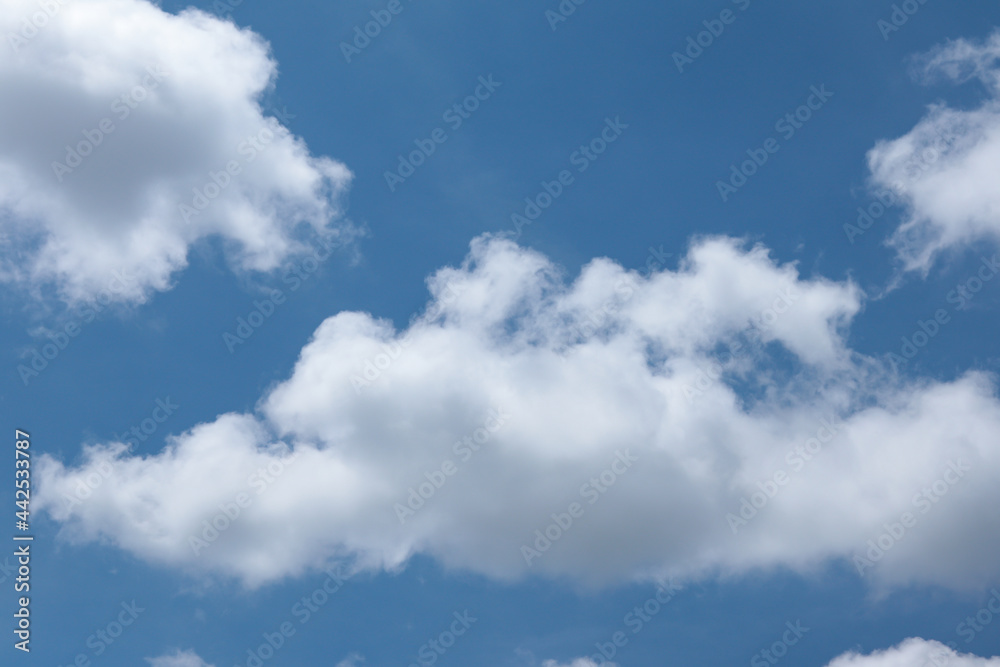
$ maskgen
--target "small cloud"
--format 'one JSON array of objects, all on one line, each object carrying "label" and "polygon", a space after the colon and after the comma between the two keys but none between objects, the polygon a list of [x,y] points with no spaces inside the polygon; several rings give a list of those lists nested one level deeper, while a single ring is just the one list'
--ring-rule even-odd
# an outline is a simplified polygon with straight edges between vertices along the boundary
[{"label": "small cloud", "polygon": [[603,662],[599,664],[588,658],[578,658],[569,663],[560,663],[555,660],[547,660],[544,662],[542,667],[617,667],[616,663]]},{"label": "small cloud", "polygon": [[365,657],[358,653],[352,653],[336,664],[336,667],[357,667],[365,662]]},{"label": "small cloud", "polygon": [[927,271],[939,254],[949,249],[966,247],[980,240],[1000,241],[1000,191],[995,186],[995,173],[1000,160],[1000,30],[987,39],[979,42],[960,39],[936,48],[921,59],[920,79],[928,81],[942,78],[957,84],[977,78],[987,90],[986,100],[976,108],[960,109],[941,104],[932,105],[926,115],[908,133],[892,140],[878,142],[867,154],[874,188],[892,192],[905,208],[904,221],[888,241],[908,269]]},{"label": "small cloud", "polygon": [[214,667],[214,665],[207,663],[195,653],[192,650],[184,651],[177,650],[173,654],[165,655],[153,658],[145,658],[151,667]]},{"label": "small cloud", "polygon": [[910,637],[898,645],[883,651],[876,651],[868,655],[863,655],[852,651],[837,657],[826,667],[895,667],[905,665],[938,665],[950,667],[1000,667],[1000,658],[996,657],[987,659],[970,654],[961,654],[936,641]]}]

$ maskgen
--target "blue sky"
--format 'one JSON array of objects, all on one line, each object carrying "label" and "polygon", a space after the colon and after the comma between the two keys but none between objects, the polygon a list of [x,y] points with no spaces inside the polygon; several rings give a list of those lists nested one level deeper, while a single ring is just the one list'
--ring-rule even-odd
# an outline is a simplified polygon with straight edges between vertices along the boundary
[{"label": "blue sky", "polygon": [[[31,655],[5,645],[8,663],[202,666],[242,665],[286,621],[294,631],[263,665],[427,665],[593,667],[619,631],[614,664],[923,664],[939,642],[985,658],[1000,654],[996,619],[970,636],[964,619],[1000,602],[996,503],[1000,281],[992,281],[1000,229],[995,173],[1000,159],[1000,9],[970,2],[794,4],[761,2],[443,4],[431,0],[277,5],[246,0],[221,17],[206,3],[86,0],[50,5],[42,27],[24,28],[41,5],[17,0],[1,19],[0,232],[4,423],[32,434]],[[523,550],[576,501],[583,514],[531,563]],[[241,494],[250,499],[219,537],[197,550],[189,539]],[[868,570],[856,560],[907,511],[914,522]],[[770,480],[777,490],[742,529],[728,519]],[[112,644],[93,639],[132,602],[143,610]],[[296,604],[331,581],[331,570],[345,580],[306,620]],[[444,479],[408,521],[397,520],[411,488]],[[392,19],[357,53],[342,46],[378,17]],[[403,182],[386,180],[420,146],[434,146]],[[799,469],[786,454],[812,437],[820,452]],[[447,650],[420,649],[456,626],[465,630]],[[515,234],[527,200],[552,202]],[[17,609],[12,573],[3,568],[5,609]],[[665,601],[640,626],[632,610],[657,598]],[[98,143],[73,167],[66,147]],[[832,415],[843,424],[829,440],[816,428]],[[14,508],[13,461],[0,496]],[[485,433],[480,453],[451,445]],[[858,234],[859,207],[879,214]],[[612,464],[628,448],[635,467]],[[948,665],[989,664],[951,655]],[[892,204],[871,209],[892,188]],[[721,197],[719,181],[740,186]]]}]

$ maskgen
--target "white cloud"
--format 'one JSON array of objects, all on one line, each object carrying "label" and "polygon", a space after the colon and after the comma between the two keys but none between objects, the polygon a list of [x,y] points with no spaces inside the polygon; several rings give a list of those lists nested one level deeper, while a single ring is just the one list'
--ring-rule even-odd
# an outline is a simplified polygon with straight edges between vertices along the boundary
[{"label": "white cloud", "polygon": [[827,667],[1000,667],[1000,658],[995,657],[987,659],[970,654],[959,653],[937,641],[914,638],[909,638],[895,647],[882,651],[876,651],[868,655],[864,655],[854,652],[847,653],[833,660]]},{"label": "white cloud", "polygon": [[616,667],[616,663],[605,662],[600,665],[589,658],[578,658],[569,663],[560,663],[555,660],[546,660],[541,667]]},{"label": "white cloud", "polygon": [[352,653],[337,663],[337,667],[357,667],[366,661],[361,654],[356,653]]},{"label": "white cloud", "polygon": [[[505,241],[480,237],[462,267],[441,269],[428,281],[434,299],[405,332],[363,313],[343,312],[324,321],[304,348],[290,378],[263,396],[255,414],[227,414],[175,437],[159,455],[129,456],[118,442],[89,448],[74,468],[45,456],[39,463],[37,505],[63,524],[62,536],[74,541],[104,540],[151,562],[195,572],[234,575],[252,586],[352,557],[359,567],[395,568],[417,553],[505,580],[533,573],[601,583],[641,577],[694,576],[780,566],[802,569],[859,556],[908,510],[917,522],[863,573],[874,583],[930,582],[959,587],[976,586],[999,575],[1000,517],[983,509],[1000,504],[1000,453],[995,446],[1000,410],[991,379],[975,372],[950,382],[907,384],[845,348],[844,334],[862,299],[854,284],[802,278],[792,265],[777,265],[764,250],[717,238],[696,242],[678,269],[641,276],[604,259],[593,260],[570,285],[548,258]],[[538,558],[522,550],[575,501],[584,514]],[[789,477],[746,526],[728,519],[781,469]],[[190,541],[214,515],[222,528],[240,492],[249,498],[231,525],[196,555]],[[971,467],[922,513],[913,498],[948,474],[949,462]],[[432,496],[410,516],[401,511],[413,490]],[[441,472],[446,459],[456,467],[451,477]]]},{"label": "white cloud", "polygon": [[977,107],[965,110],[938,104],[932,106],[926,116],[906,135],[890,141],[881,141],[869,152],[868,159],[874,184],[878,187],[891,189],[903,199],[908,209],[908,218],[890,239],[908,268],[926,270],[940,251],[984,239],[1000,240],[1000,188],[996,188],[996,175],[1000,167],[1000,34],[999,30],[981,44],[957,39],[933,51],[922,60],[921,73],[927,77],[942,76],[957,83],[977,78],[987,89],[987,100]]},{"label": "white cloud", "polygon": [[183,652],[178,650],[171,654],[153,658],[145,658],[151,667],[215,667],[212,665],[208,664],[195,653],[189,650]]},{"label": "white cloud", "polygon": [[[234,268],[245,271],[269,271],[302,248],[305,235],[335,236],[347,230],[339,220],[338,199],[352,177],[345,166],[327,158],[311,156],[304,142],[262,111],[257,101],[276,78],[276,66],[262,37],[193,9],[175,16],[144,0],[78,0],[49,3],[59,9],[47,20],[35,0],[10,0],[0,16],[0,34],[6,37],[0,53],[0,82],[5,101],[0,110],[0,278],[33,289],[52,284],[67,301],[94,300],[121,273],[125,287],[114,285],[116,299],[141,302],[153,291],[169,289],[172,276],[186,265],[191,245],[208,238],[221,238]],[[207,199],[195,202],[195,188]]]}]

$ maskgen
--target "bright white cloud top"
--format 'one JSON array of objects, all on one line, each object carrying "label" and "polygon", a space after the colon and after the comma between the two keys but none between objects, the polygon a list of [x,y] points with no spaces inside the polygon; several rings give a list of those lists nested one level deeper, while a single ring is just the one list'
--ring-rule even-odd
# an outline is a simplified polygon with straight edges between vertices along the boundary
[{"label": "bright white cloud top", "polygon": [[351,180],[347,168],[331,159],[311,156],[304,142],[263,111],[258,102],[278,72],[265,41],[254,33],[192,9],[173,16],[144,0],[79,0],[49,3],[51,18],[35,0],[11,0],[0,16],[0,34],[7,36],[0,60],[0,86],[6,94],[0,113],[0,278],[32,288],[51,284],[69,301],[93,300],[113,283],[116,298],[134,303],[170,286],[171,276],[186,265],[190,246],[203,238],[221,237],[235,269],[267,272],[304,247],[299,237],[306,233],[328,236],[338,233],[338,199]]},{"label": "bright white cloud top", "polygon": [[1000,190],[997,186],[997,174],[1000,169],[1000,32],[995,32],[990,39],[980,43],[959,40],[950,42],[927,55],[922,61],[921,74],[927,78],[944,77],[959,84],[975,78],[985,86],[988,98],[975,109],[956,109],[940,104],[931,107],[926,117],[907,134],[897,139],[878,143],[867,155],[874,185],[891,190],[901,197],[908,207],[908,218],[891,239],[908,268],[926,270],[940,251],[984,239],[1000,240]]},{"label": "bright white cloud top", "polygon": [[1000,667],[1000,657],[985,658],[965,653],[960,653],[936,641],[917,638],[909,638],[895,647],[882,651],[876,651],[868,655],[851,652],[845,654],[830,662],[827,667],[978,667]]},{"label": "bright white cloud top", "polygon": [[[881,651],[875,651],[868,655],[855,652],[848,652],[831,661],[826,667],[1000,667],[1000,657],[985,658],[958,652],[936,641],[917,638],[908,638],[897,646]],[[192,652],[179,652],[173,655],[148,660],[153,667],[212,667]],[[616,667],[616,663],[605,662],[600,665],[589,658],[578,658],[566,664],[555,660],[545,660],[541,667]],[[338,663],[338,667],[347,667],[355,664],[351,658]]]},{"label": "bright white cloud top", "polygon": [[203,660],[202,658],[192,651],[179,651],[154,658],[146,658],[151,667],[214,667]]},{"label": "bright white cloud top", "polygon": [[542,665],[542,667],[616,667],[616,663],[611,663],[605,662],[602,666],[588,658],[578,658],[569,663],[560,663],[554,660],[546,660]]},{"label": "bright white cloud top", "polygon": [[606,259],[593,260],[570,283],[544,255],[489,237],[476,239],[462,267],[440,269],[427,281],[434,299],[405,332],[363,313],[343,312],[324,321],[303,350],[290,378],[262,397],[256,414],[227,414],[171,439],[167,448],[154,456],[128,456],[122,442],[90,447],[75,468],[49,458],[39,461],[37,505],[63,524],[62,535],[76,541],[106,540],[148,561],[193,572],[232,575],[253,586],[350,558],[363,568],[396,568],[417,552],[503,580],[535,574],[598,584],[654,576],[701,576],[777,566],[806,569],[843,557],[872,583],[926,582],[968,588],[997,578],[1000,517],[985,510],[1000,503],[1000,454],[995,446],[1000,410],[991,378],[974,372],[951,382],[903,382],[846,348],[844,336],[863,298],[854,284],[800,276],[793,265],[777,265],[764,250],[719,237],[697,241],[676,270],[633,273]]}]

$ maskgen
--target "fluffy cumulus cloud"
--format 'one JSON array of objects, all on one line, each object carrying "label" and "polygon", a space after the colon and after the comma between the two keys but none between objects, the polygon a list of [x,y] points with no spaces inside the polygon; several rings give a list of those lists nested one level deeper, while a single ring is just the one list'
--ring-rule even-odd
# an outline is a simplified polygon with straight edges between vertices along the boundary
[{"label": "fluffy cumulus cloud", "polygon": [[983,239],[1000,240],[1000,188],[996,188],[996,175],[1000,167],[1000,35],[999,31],[981,43],[958,40],[937,48],[921,60],[921,75],[930,78],[944,78],[958,83],[976,78],[987,90],[986,100],[975,108],[959,109],[940,104],[933,105],[926,116],[908,134],[893,140],[880,142],[869,152],[868,159],[875,186],[893,191],[908,208],[908,217],[891,239],[909,268],[926,270],[939,251]]},{"label": "fluffy cumulus cloud", "polygon": [[865,655],[854,652],[847,653],[830,662],[827,667],[1000,667],[1000,657],[987,658],[980,657],[970,654],[962,654],[936,641],[917,638],[910,638],[895,647]]},{"label": "fluffy cumulus cloud", "polygon": [[193,651],[178,651],[173,653],[153,658],[146,658],[151,667],[215,667],[207,663]]},{"label": "fluffy cumulus cloud", "polygon": [[67,301],[85,301],[106,293],[124,301],[142,301],[151,291],[168,289],[173,274],[185,266],[191,245],[205,238],[220,238],[235,269],[267,272],[304,247],[305,236],[332,237],[344,232],[338,221],[338,198],[351,179],[346,167],[329,159],[311,156],[304,142],[263,111],[258,101],[277,76],[268,46],[257,34],[193,9],[174,15],[145,0],[9,0],[0,16],[0,83],[5,101],[0,110],[0,279],[31,288],[54,287]]},{"label": "fluffy cumulus cloud", "polygon": [[794,265],[776,263],[764,249],[721,237],[698,240],[675,269],[634,272],[604,258],[591,261],[572,280],[542,255],[503,239],[476,238],[464,265],[440,269],[428,281],[432,301],[403,331],[366,313],[342,312],[324,320],[302,351],[290,377],[263,396],[253,414],[228,414],[173,437],[158,455],[129,456],[125,442],[90,446],[72,466],[48,457],[39,461],[37,505],[62,524],[62,536],[72,541],[104,541],[149,561],[198,573],[232,574],[252,586],[347,559],[357,568],[397,568],[417,553],[504,580],[535,574],[598,584],[643,577],[698,576],[776,566],[806,569],[842,557],[871,583],[929,582],[972,587],[999,575],[1000,517],[984,510],[1000,503],[999,405],[991,378],[974,372],[949,382],[907,383],[845,347],[846,331],[863,300],[855,284],[801,276]]}]

